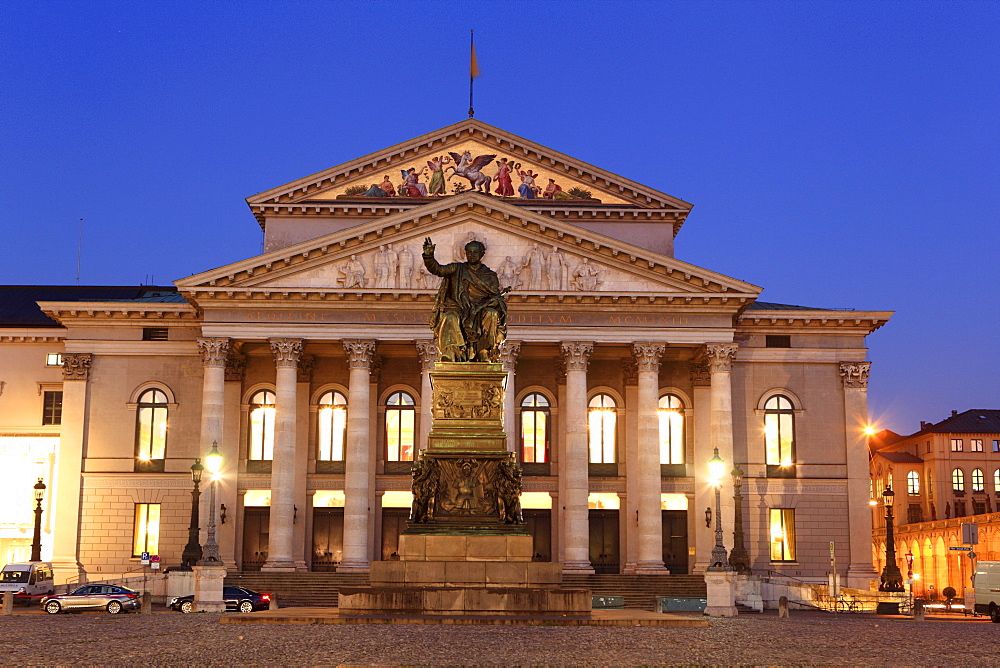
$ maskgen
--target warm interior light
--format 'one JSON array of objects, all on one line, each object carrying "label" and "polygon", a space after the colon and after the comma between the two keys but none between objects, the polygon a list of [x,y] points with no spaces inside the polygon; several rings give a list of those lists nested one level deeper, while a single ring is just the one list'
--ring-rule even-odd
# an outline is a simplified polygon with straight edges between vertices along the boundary
[{"label": "warm interior light", "polygon": [[786,458],[782,460],[780,466],[785,467],[791,466],[792,462],[790,458],[786,456]]}]

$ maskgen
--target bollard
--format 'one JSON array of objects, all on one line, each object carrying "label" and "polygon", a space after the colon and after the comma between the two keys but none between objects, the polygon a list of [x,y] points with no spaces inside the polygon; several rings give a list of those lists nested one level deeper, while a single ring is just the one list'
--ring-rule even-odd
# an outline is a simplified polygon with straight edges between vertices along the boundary
[{"label": "bollard", "polygon": [[913,604],[913,616],[915,621],[925,621],[924,601],[921,599],[916,599]]},{"label": "bollard", "polygon": [[13,615],[13,592],[3,592],[3,598],[2,613],[4,616]]},{"label": "bollard", "polygon": [[788,600],[786,596],[782,596],[779,598],[778,613],[779,618],[786,619],[789,617]]},{"label": "bollard", "polygon": [[279,608],[277,597],[276,593],[271,593],[270,596],[269,606],[268,610],[278,610]]},{"label": "bollard", "polygon": [[151,595],[149,591],[143,591],[141,597],[140,614],[149,614],[152,612],[151,601]]}]

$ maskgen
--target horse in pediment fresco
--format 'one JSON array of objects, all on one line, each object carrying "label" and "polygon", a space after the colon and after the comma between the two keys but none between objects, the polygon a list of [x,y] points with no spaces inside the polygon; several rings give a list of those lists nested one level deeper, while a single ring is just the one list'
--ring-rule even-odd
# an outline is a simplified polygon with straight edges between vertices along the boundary
[{"label": "horse in pediment fresco", "polygon": [[493,179],[479,171],[491,163],[497,154],[484,154],[473,159],[469,150],[460,155],[454,152],[449,152],[456,164],[447,168],[454,171],[448,178],[455,176],[460,176],[469,180],[471,189],[490,195],[490,186]]}]

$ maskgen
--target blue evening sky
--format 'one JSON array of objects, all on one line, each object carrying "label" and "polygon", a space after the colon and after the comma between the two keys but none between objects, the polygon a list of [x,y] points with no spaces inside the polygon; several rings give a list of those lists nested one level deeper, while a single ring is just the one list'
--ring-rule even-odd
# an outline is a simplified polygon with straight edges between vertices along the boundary
[{"label": "blue evening sky", "polygon": [[474,27],[482,77],[476,81],[476,116],[483,121],[695,204],[675,246],[677,258],[765,287],[761,300],[812,306],[897,311],[890,324],[870,336],[870,407],[877,425],[905,433],[968,408],[999,408],[996,334],[1000,327],[997,256],[1000,203],[1000,2],[985,2],[275,2],[59,2],[6,0],[0,6],[0,284],[74,284],[79,218],[85,219],[80,284],[164,283],[260,253],[261,233],[243,198],[460,120],[468,114],[468,30]]}]

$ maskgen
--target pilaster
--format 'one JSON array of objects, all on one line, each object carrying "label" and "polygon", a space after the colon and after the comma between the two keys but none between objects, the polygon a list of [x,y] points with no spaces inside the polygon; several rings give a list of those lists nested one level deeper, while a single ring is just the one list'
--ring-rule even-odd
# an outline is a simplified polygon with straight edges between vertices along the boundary
[{"label": "pilaster", "polygon": [[517,453],[517,415],[515,403],[516,396],[515,381],[515,373],[522,343],[518,341],[504,340],[500,346],[500,360],[507,375],[505,384],[503,424],[507,439],[507,451]]},{"label": "pilaster", "polygon": [[864,428],[868,425],[867,388],[871,362],[841,362],[839,367],[844,397],[844,431],[847,467],[847,480],[850,559],[846,577],[848,587],[867,589],[872,581],[877,581],[879,577],[872,562],[871,538],[872,532],[872,521],[868,503],[870,489],[869,476],[869,451]]}]

